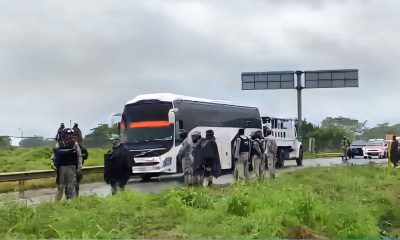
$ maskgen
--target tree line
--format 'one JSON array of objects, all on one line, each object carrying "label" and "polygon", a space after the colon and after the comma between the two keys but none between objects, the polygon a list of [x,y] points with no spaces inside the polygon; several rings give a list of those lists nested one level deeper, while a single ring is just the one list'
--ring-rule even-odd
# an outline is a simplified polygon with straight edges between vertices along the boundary
[{"label": "tree line", "polygon": [[[316,151],[340,150],[340,142],[345,135],[352,141],[361,139],[366,140],[373,138],[385,138],[385,134],[391,134],[400,135],[400,123],[392,125],[388,123],[383,123],[371,128],[366,127],[367,121],[360,122],[359,120],[341,117],[328,117],[323,120],[320,125],[309,122],[305,119],[302,126],[302,132],[304,149],[308,151],[308,138],[316,138]],[[89,134],[84,137],[83,146],[90,147],[107,148],[111,146],[111,142],[109,139],[112,134],[117,134],[118,130],[116,125],[111,128],[106,124],[99,124],[97,127],[93,128]],[[46,139],[40,136],[35,136],[21,140],[20,147],[54,147],[55,141],[51,139]],[[11,139],[8,137],[0,137],[0,149],[11,149]]]}]

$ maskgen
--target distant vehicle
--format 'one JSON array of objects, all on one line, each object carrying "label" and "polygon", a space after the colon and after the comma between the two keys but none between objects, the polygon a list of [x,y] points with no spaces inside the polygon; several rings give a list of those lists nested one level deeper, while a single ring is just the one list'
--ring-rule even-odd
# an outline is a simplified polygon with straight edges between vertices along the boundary
[{"label": "distant vehicle", "polygon": [[364,156],[363,148],[367,145],[367,141],[363,140],[355,140],[357,141],[353,141],[350,145],[348,156],[351,158],[354,158],[356,156]]},{"label": "distant vehicle", "polygon": [[373,157],[385,158],[388,156],[387,153],[387,144],[386,140],[382,139],[370,139],[367,143],[365,147],[363,149],[363,154],[365,159],[369,158],[370,159]]},{"label": "distant vehicle", "polygon": [[277,144],[278,149],[277,154],[277,160],[276,167],[280,168],[284,167],[285,160],[296,160],[297,165],[300,166],[302,165],[303,157],[303,151],[302,144],[297,138],[297,131],[294,119],[280,118],[266,117],[262,117],[263,127],[265,137],[267,128],[272,130],[272,134]]},{"label": "distant vehicle", "polygon": [[147,94],[145,95],[140,95],[127,103],[122,114],[122,119],[119,124],[122,139],[134,158],[132,173],[140,176],[144,180],[148,180],[153,177],[163,174],[173,174],[182,172],[182,163],[178,162],[176,158],[181,146],[182,140],[179,136],[179,130],[186,130],[189,136],[195,131],[200,131],[204,138],[206,130],[211,129],[214,131],[219,152],[222,169],[233,169],[234,165],[232,147],[240,128],[246,128],[246,135],[257,130],[262,130],[262,125],[259,111],[256,107],[241,106],[225,101],[212,100],[169,94]]}]

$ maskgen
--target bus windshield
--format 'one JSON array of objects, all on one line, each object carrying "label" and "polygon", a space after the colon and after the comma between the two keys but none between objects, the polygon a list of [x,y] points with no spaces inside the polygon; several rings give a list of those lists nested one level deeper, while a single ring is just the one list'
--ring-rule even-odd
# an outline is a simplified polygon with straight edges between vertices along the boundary
[{"label": "bus windshield", "polygon": [[158,147],[171,147],[173,142],[173,134],[174,128],[168,121],[168,113],[172,106],[172,102],[162,102],[153,100],[151,101],[143,101],[125,106],[122,118],[123,126],[122,134],[127,144],[141,143],[155,148]]}]

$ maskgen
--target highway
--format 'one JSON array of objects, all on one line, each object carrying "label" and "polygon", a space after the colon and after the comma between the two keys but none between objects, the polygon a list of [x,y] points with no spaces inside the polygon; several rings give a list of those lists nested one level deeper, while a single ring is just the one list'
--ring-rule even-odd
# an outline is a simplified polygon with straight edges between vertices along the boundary
[{"label": "highway", "polygon": [[[159,193],[165,190],[184,186],[181,175],[171,175],[169,176],[162,176],[157,178],[153,178],[150,182],[143,182],[139,179],[131,178],[127,186],[127,189],[146,193]],[[22,198],[18,192],[15,192],[0,194],[0,205],[15,202],[30,205],[34,205],[46,202],[50,202],[54,201],[55,189],[40,189],[38,190],[31,190],[25,191]],[[278,169],[278,175],[287,172],[292,172],[301,169],[313,167],[318,167],[331,166],[343,164],[340,158],[317,158],[319,159],[305,160],[303,162],[303,166],[297,167],[295,161],[289,161],[285,162],[286,166],[282,169]],[[84,184],[81,185],[81,195],[93,195],[106,196],[111,194],[110,186],[101,181],[96,183]],[[349,161],[347,164],[362,165],[366,165],[371,163],[376,164],[386,164],[387,159],[370,159],[356,158]],[[230,184],[234,182],[234,180],[231,174],[227,174],[220,177],[214,181],[214,184]]]}]

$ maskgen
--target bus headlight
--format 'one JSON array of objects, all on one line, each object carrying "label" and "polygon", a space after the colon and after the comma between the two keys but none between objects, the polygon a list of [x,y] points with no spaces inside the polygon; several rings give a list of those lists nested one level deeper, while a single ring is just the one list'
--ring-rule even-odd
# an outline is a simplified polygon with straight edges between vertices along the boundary
[{"label": "bus headlight", "polygon": [[172,157],[169,157],[165,158],[165,159],[163,163],[163,167],[165,167],[171,165],[172,161]]}]

